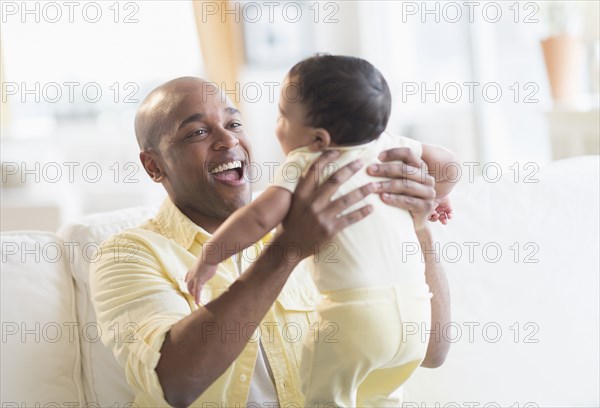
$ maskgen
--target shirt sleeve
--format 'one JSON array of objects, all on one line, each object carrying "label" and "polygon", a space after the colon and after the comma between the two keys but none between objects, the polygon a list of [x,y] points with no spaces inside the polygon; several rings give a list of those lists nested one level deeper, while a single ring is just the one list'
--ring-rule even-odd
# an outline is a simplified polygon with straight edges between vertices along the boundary
[{"label": "shirt sleeve", "polygon": [[307,155],[300,152],[291,152],[284,161],[275,171],[273,180],[269,185],[283,188],[293,193],[295,190],[301,178],[305,173],[310,163]]},{"label": "shirt sleeve", "polygon": [[154,254],[143,241],[125,237],[121,235],[102,244],[98,260],[92,264],[90,272],[90,291],[103,344],[112,351],[119,363],[124,368],[127,381],[135,390],[149,394],[158,402],[167,406],[155,369],[160,357],[160,350],[166,335],[173,325],[191,312],[186,299],[177,290],[174,282],[164,274],[161,265]]}]

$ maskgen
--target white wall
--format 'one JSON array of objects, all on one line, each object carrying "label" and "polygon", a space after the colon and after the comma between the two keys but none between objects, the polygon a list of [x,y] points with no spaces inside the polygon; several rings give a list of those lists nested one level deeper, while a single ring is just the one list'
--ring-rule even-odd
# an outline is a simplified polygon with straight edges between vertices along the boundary
[{"label": "white wall", "polygon": [[[241,74],[239,91],[250,84],[261,93],[259,98],[241,94],[238,99],[245,118],[245,125],[253,141],[255,159],[258,163],[279,162],[283,157],[274,134],[277,106],[278,84],[292,64],[314,52],[353,55],[366,58],[375,64],[387,78],[393,93],[393,110],[388,129],[425,142],[442,144],[457,152],[461,161],[497,161],[504,166],[531,161],[541,164],[550,160],[550,141],[546,115],[552,108],[539,41],[540,25],[515,23],[510,7],[513,2],[502,2],[504,19],[490,24],[477,13],[473,24],[464,18],[456,23],[434,19],[432,15],[407,14],[407,5],[423,6],[421,2],[352,1],[308,3],[304,22],[278,22],[278,30],[295,30],[290,47],[295,60],[283,61],[279,58],[245,66]],[[20,102],[19,95],[9,98],[10,123],[3,117],[1,161],[32,166],[76,161],[82,165],[93,162],[102,168],[105,179],[94,184],[86,181],[55,183],[31,182],[21,189],[3,187],[3,208],[58,203],[62,220],[82,214],[140,204],[155,204],[164,196],[162,190],[148,180],[138,162],[132,123],[137,102],[124,104],[124,84],[133,82],[134,100],[140,101],[156,84],[180,75],[201,75],[202,65],[190,2],[139,2],[138,22],[131,25],[116,24],[108,20],[97,26],[79,20],[76,24],[21,23],[19,17],[1,25],[5,82],[42,83],[72,81],[100,83],[106,97],[99,103],[91,104],[79,98],[73,103]],[[408,94],[406,85],[431,86],[470,82],[499,83],[504,97],[497,104],[482,100],[480,87],[473,102],[467,100],[468,89],[462,86],[463,98],[455,104],[445,100],[435,101],[421,90],[415,95]],[[598,40],[598,2],[582,2],[589,10],[585,16],[584,37]],[[525,104],[522,99],[528,94],[527,83],[534,84],[536,103]],[[110,87],[115,81],[120,83],[120,100],[114,103]],[[256,189],[262,189],[269,180],[265,173],[255,184]],[[135,183],[123,183],[123,177],[135,171]],[[515,82],[520,85],[519,102],[513,102]],[[65,207],[63,196],[78,205]],[[120,170],[116,181],[114,162]],[[448,3],[434,2],[441,8]],[[107,8],[113,3],[101,3]]]}]

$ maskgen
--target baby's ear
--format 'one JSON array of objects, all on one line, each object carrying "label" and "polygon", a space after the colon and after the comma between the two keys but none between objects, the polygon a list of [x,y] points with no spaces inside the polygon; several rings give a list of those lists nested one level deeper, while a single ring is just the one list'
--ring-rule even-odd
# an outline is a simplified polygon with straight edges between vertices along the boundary
[{"label": "baby's ear", "polygon": [[326,129],[322,128],[318,128],[314,130],[311,140],[309,144],[309,149],[314,152],[321,151],[330,146],[332,142],[329,133]]}]

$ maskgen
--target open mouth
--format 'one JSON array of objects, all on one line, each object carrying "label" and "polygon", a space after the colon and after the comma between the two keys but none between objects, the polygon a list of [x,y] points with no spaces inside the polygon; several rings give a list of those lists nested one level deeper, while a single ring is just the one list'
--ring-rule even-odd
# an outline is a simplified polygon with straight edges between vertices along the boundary
[{"label": "open mouth", "polygon": [[238,160],[234,160],[229,162],[223,163],[211,169],[208,173],[218,180],[224,182],[228,184],[237,185],[245,183],[243,179],[244,173],[244,163]]}]

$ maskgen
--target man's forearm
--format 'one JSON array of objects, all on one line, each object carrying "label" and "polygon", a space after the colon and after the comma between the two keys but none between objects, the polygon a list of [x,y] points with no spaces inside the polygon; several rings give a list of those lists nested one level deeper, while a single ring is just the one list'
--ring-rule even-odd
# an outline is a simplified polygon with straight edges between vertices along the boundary
[{"label": "man's forearm", "polygon": [[425,262],[426,268],[425,275],[427,283],[433,296],[431,300],[431,333],[425,358],[421,365],[428,368],[435,368],[441,366],[445,360],[450,347],[450,342],[444,337],[444,329],[451,319],[450,304],[450,296],[448,282],[444,271],[434,251],[433,239],[429,228],[426,227],[417,232]]},{"label": "man's forearm", "polygon": [[267,247],[259,259],[219,297],[175,324],[165,338],[161,351],[161,357],[156,369],[166,400],[173,406],[187,406],[199,397],[237,358],[247,343],[245,340],[238,341],[230,336],[222,337],[220,332],[208,336],[206,328],[215,327],[246,327],[248,323],[259,324],[279,294],[295,265],[287,261],[283,253],[283,247],[275,242]]}]

